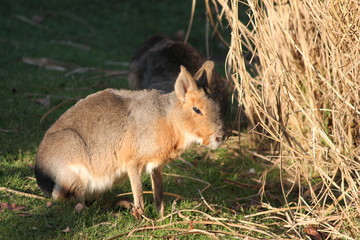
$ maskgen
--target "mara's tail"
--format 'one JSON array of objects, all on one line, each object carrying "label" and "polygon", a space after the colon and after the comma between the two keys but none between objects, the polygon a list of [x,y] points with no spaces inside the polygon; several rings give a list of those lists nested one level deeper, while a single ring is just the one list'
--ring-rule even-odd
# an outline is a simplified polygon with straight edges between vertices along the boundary
[{"label": "mara's tail", "polygon": [[49,175],[42,170],[42,169],[35,165],[35,169],[34,170],[37,183],[42,191],[48,196],[50,197],[52,194],[55,183]]}]

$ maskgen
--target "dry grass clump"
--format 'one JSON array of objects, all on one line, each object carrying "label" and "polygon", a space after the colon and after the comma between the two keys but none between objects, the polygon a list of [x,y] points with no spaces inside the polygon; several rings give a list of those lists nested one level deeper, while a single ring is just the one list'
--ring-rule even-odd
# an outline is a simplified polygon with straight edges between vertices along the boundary
[{"label": "dry grass clump", "polygon": [[[304,227],[316,225],[323,238],[327,236],[354,239],[360,236],[360,146],[360,9],[358,1],[304,1],[296,0],[292,1],[268,0],[258,1],[248,0],[250,22],[248,26],[240,22],[238,16],[238,0],[218,0],[213,2],[219,10],[218,17],[225,16],[231,29],[231,40],[227,63],[230,67],[229,79],[234,83],[234,94],[245,109],[245,113],[249,117],[258,148],[268,150],[271,156],[266,156],[279,164],[281,182],[290,181],[292,186],[282,185],[283,193],[289,207],[288,194],[296,195],[295,208],[288,208],[286,214],[280,216],[290,231],[295,232],[298,237],[304,237]],[[252,58],[245,60],[244,51],[251,53]],[[254,74],[249,74],[249,62],[253,66]],[[301,209],[306,209],[305,215]]]}]

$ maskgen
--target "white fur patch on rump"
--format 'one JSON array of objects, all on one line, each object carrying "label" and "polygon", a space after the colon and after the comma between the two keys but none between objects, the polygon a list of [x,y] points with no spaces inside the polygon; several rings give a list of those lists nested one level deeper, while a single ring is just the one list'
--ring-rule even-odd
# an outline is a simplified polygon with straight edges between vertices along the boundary
[{"label": "white fur patch on rump", "polygon": [[110,188],[114,186],[115,183],[119,183],[127,177],[126,172],[118,170],[112,174],[105,175],[101,176],[93,176],[85,166],[81,165],[71,165],[70,164],[69,169],[77,175],[82,181],[86,190],[86,195],[90,195],[94,193],[100,193],[110,189]]}]

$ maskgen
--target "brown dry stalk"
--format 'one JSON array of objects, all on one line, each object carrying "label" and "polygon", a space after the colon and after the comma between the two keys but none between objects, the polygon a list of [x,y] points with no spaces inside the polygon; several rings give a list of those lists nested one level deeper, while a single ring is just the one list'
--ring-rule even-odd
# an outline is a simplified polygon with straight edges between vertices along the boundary
[{"label": "brown dry stalk", "polygon": [[[151,231],[160,230],[164,230],[177,231],[179,232],[184,231],[189,232],[189,233],[193,231],[197,233],[210,233],[213,231],[208,231],[197,229],[192,229],[170,228],[168,227],[175,225],[181,225],[183,224],[191,226],[196,224],[209,225],[222,225],[225,223],[221,223],[209,221],[181,221],[177,222],[174,222],[157,226],[146,226],[132,229],[131,231],[114,236],[108,239],[109,240],[116,239],[125,235],[130,236],[135,232],[146,231],[153,230]],[[274,237],[274,236],[260,230],[243,226],[239,224],[226,223],[226,225],[233,227],[242,228],[252,231],[256,231],[257,232],[262,233],[268,236]],[[231,235],[241,237],[248,237],[247,235],[241,234],[235,231],[228,232],[226,231],[214,231],[216,234],[216,232],[228,235]],[[257,238],[248,238],[251,239],[259,239]],[[215,238],[215,235],[211,235],[214,236]]]},{"label": "brown dry stalk", "polygon": [[187,43],[191,30],[194,17],[195,12],[196,0],[192,0],[192,5],[190,18],[188,27],[187,32],[185,37],[184,42]]},{"label": "brown dry stalk", "polygon": [[41,117],[40,122],[41,123],[53,112],[62,106],[75,100],[78,100],[82,98],[83,97],[73,97],[75,98],[71,98],[64,101],[54,107],[49,110]]},{"label": "brown dry stalk", "polygon": [[[233,227],[242,228],[247,230],[252,231],[266,235],[272,237],[276,236],[272,234],[259,229],[257,228],[262,227],[261,225],[257,224],[253,224],[243,221],[242,222],[242,223],[251,225],[254,227],[250,227],[240,224],[236,223],[222,222],[223,219],[213,217],[210,215],[201,211],[192,209],[185,209],[177,211],[180,212],[186,212],[199,213],[207,218],[211,220],[213,220],[213,224],[217,225],[221,225],[229,230],[233,232],[233,231],[235,231],[228,227]],[[203,222],[205,221],[201,221],[199,222]],[[266,228],[266,227],[267,226],[263,227]]]},{"label": "brown dry stalk", "polygon": [[167,173],[163,173],[163,175],[168,176],[176,177],[181,178],[191,179],[192,180],[206,184],[208,185],[202,189],[201,192],[203,192],[211,186],[212,185],[208,182],[204,180],[197,178],[183,175],[175,174]]},{"label": "brown dry stalk", "polygon": [[20,196],[24,196],[26,197],[39,199],[44,200],[47,198],[36,195],[28,193],[26,193],[18,191],[4,187],[0,187],[0,191],[3,191],[15,194]]},{"label": "brown dry stalk", "polygon": [[275,208],[270,210],[258,212],[250,215],[246,215],[245,218],[247,218],[263,215],[274,213],[280,213],[290,210],[308,209],[310,208],[307,206],[303,206],[301,207],[293,207],[279,208]]},{"label": "brown dry stalk", "polygon": [[14,15],[15,18],[25,23],[35,27],[40,28],[44,30],[48,30],[50,29],[46,27],[42,25],[41,25],[35,21],[31,19],[27,18],[24,16],[16,14],[17,15]]},{"label": "brown dry stalk", "polygon": [[[183,199],[185,198],[177,194],[166,192],[165,192],[162,194],[169,196],[176,197],[176,199]],[[134,193],[132,192],[126,192],[128,193],[124,193],[116,195],[116,197],[119,197],[128,195],[132,195]],[[154,194],[154,192],[152,191],[143,191],[143,194]]]},{"label": "brown dry stalk", "polygon": [[[168,239],[172,239],[177,236],[180,236],[194,234],[204,233],[204,230],[197,229],[187,230],[184,231],[184,229],[178,229],[176,230],[180,232],[183,231],[185,232],[176,234],[170,235],[168,235],[163,237],[159,237],[159,238]],[[255,238],[249,237],[246,235],[241,234],[237,233],[237,234],[229,232],[218,230],[209,230],[204,234],[208,235],[206,233],[220,234],[225,235],[230,235],[245,238],[250,240],[250,239],[254,240],[259,238]],[[213,235],[210,236],[218,239],[220,239]],[[166,230],[168,229],[163,229]]]},{"label": "brown dry stalk", "polygon": [[[134,233],[144,231],[153,231],[160,230],[164,231],[169,230],[173,231],[189,233],[193,233],[197,232],[197,230],[205,234],[205,232],[216,234],[222,234],[235,236],[243,238],[243,237],[247,237],[250,239],[259,239],[254,237],[249,237],[249,233],[250,234],[254,235],[254,233],[266,235],[266,236],[277,239],[279,237],[278,235],[266,232],[271,229],[264,225],[250,222],[242,220],[235,222],[231,219],[214,217],[204,212],[194,209],[181,209],[183,210],[178,210],[162,218],[155,221],[147,219],[148,224],[144,226],[141,226],[134,228],[130,231],[115,236],[109,239],[114,239],[126,236],[128,237],[133,236],[135,237]],[[194,226],[198,224],[201,225],[213,225],[222,226],[229,231],[221,230],[212,230],[194,229]],[[173,215],[177,215],[185,221],[171,222]],[[177,225],[184,225],[184,224],[189,226],[189,229],[177,228],[172,228],[172,226]],[[159,225],[154,225],[160,223],[170,218],[170,223]],[[181,213],[190,213],[191,218],[195,218],[194,220],[190,220],[190,217],[184,215]],[[241,229],[248,233],[246,236],[244,233],[239,233],[239,229]],[[201,217],[206,218],[202,221]],[[171,236],[176,236],[179,234],[175,234]],[[184,233],[179,233],[180,236]],[[217,235],[212,235],[215,237]]]},{"label": "brown dry stalk", "polygon": [[[209,235],[214,239],[219,239],[211,232],[217,233],[221,233],[225,234],[221,231],[207,231],[196,229],[190,229],[192,230],[186,229],[176,228],[162,227],[158,228],[148,227],[145,227],[141,228],[136,228],[128,232],[122,233],[107,239],[110,240],[117,239],[126,235],[126,240],[130,237],[137,237],[145,239],[147,237],[170,239],[176,236],[186,235],[195,234],[202,234]],[[152,236],[134,235],[134,233],[143,231],[156,230],[157,230],[160,229],[164,231],[170,231],[181,232],[179,233],[162,237]]]}]

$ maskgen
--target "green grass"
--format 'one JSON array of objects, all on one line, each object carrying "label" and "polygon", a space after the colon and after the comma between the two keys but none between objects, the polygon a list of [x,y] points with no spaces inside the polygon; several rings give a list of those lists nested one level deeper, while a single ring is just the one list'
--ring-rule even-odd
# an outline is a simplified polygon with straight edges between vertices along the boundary
[{"label": "green grass", "polygon": [[[84,67],[93,67],[114,70],[126,70],[126,67],[108,65],[107,61],[128,62],[137,46],[148,37],[157,33],[172,35],[180,29],[186,30],[190,13],[191,1],[47,1],[15,1],[5,0],[0,3],[0,186],[19,191],[43,196],[36,184],[32,169],[37,147],[45,131],[73,102],[66,104],[53,112],[40,124],[40,119],[48,110],[69,98],[85,96],[106,87],[127,88],[126,77],[105,77],[97,73],[85,73],[66,76],[66,72],[53,71],[26,64],[21,61],[22,57],[39,58],[43,57]],[[93,204],[80,213],[74,212],[74,202],[55,202],[47,208],[47,202],[52,200],[41,200],[6,192],[0,192],[0,202],[14,204],[27,207],[19,211],[3,210],[0,214],[0,239],[104,239],[130,231],[136,227],[152,224],[148,220],[137,221],[128,210],[117,208],[115,194],[132,191],[128,183],[101,197]],[[254,184],[249,177],[241,177],[253,167],[258,174],[262,169],[261,164],[224,147],[215,152],[200,148],[194,148],[186,152],[182,157],[196,167],[191,167],[178,159],[165,168],[165,172],[185,176],[194,177],[210,183],[211,187],[203,192],[203,197],[217,212],[212,212],[201,200],[199,191],[207,185],[195,180],[170,176],[164,176],[165,191],[181,195],[186,198],[173,206],[179,210],[196,209],[217,217],[227,218],[235,223],[243,218],[245,214],[255,211],[257,203],[247,200],[236,201],[237,198],[255,194],[258,189],[229,185],[224,179],[250,184]],[[204,7],[202,1],[198,1],[193,29],[188,42],[205,53],[205,27]],[[213,38],[210,48],[213,56],[225,56],[227,50]],[[20,21],[18,16],[22,16],[30,19],[36,15],[45,17],[39,27]],[[157,231],[143,231],[138,234],[149,236],[164,236],[180,233],[176,231],[159,230]],[[153,208],[151,196],[146,196],[146,215],[155,220],[159,217]],[[91,47],[88,51],[60,44],[55,41],[69,41]],[[192,220],[210,220],[199,213],[190,212],[182,214]],[[172,212],[173,197],[165,197],[166,215]],[[205,230],[227,229],[218,226],[195,224],[194,227]],[[35,100],[50,95],[50,106],[46,108]],[[209,235],[194,234],[182,236],[187,239],[209,239]],[[151,190],[149,178],[144,177],[144,190]],[[170,227],[189,229],[189,223]],[[174,215],[172,221],[185,221],[178,215]],[[170,218],[155,224],[162,225],[170,222]],[[244,234],[250,234],[247,230],[235,230]],[[69,226],[70,232],[62,232]],[[229,236],[218,235],[227,240]],[[92,87],[99,83],[102,87]],[[260,177],[255,173],[254,178]]]}]

